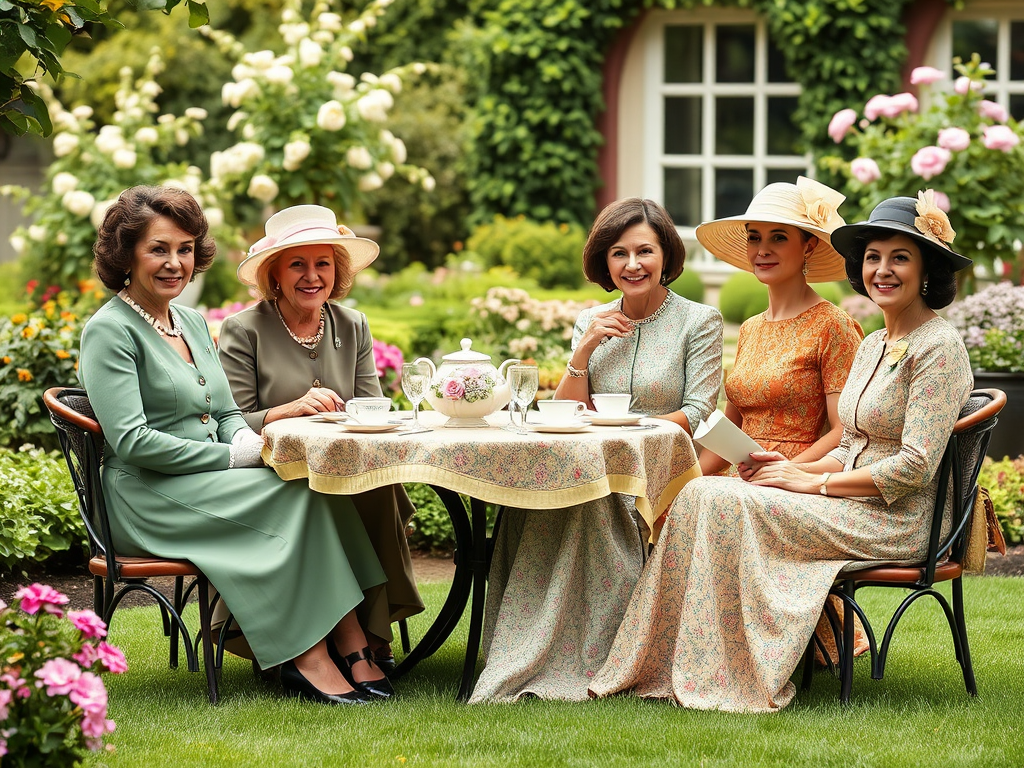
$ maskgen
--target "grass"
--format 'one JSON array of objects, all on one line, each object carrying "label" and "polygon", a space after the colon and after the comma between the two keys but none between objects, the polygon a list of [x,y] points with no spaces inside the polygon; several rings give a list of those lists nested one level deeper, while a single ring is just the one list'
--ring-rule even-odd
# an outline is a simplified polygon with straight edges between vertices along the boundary
[{"label": "grass", "polygon": [[[857,661],[852,705],[838,705],[838,682],[824,673],[786,709],[770,716],[687,711],[664,703],[622,697],[579,704],[533,701],[510,705],[467,706],[454,702],[466,621],[441,651],[397,683],[399,699],[350,711],[298,703],[254,679],[247,661],[227,659],[221,682],[222,702],[214,708],[206,702],[204,676],[167,668],[166,650],[155,609],[132,609],[115,616],[111,640],[125,650],[131,668],[127,674],[108,677],[111,716],[117,721],[113,753],[92,755],[86,765],[133,766],[201,765],[206,766],[471,766],[492,764],[514,766],[666,765],[719,766],[985,766],[1024,766],[1024,672],[1021,651],[1024,622],[1024,578],[988,577],[967,579],[968,622],[979,689],[977,700],[967,696],[944,621],[934,601],[919,601],[901,622],[883,681],[871,681],[866,659]],[[888,616],[900,596],[881,589],[862,593],[870,617]],[[427,584],[423,590],[429,611],[436,611],[446,592],[445,584]],[[410,622],[414,639],[427,623],[422,620]]]}]

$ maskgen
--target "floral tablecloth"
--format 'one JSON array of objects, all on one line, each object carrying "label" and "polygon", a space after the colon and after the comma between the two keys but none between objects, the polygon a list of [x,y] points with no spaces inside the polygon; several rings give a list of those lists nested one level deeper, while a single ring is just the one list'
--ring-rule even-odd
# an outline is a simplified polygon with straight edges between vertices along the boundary
[{"label": "floral tablecloth", "polygon": [[443,429],[444,415],[429,411],[421,414],[420,421],[433,431],[405,434],[401,431],[371,434],[348,433],[341,425],[300,418],[277,421],[265,427],[263,459],[285,480],[307,478],[312,489],[325,493],[352,494],[395,483],[416,482],[438,485],[485,501],[529,509],[552,509],[584,503],[614,492],[637,496],[636,507],[649,526],[666,510],[685,483],[701,474],[691,440],[679,426],[663,420],[646,419],[657,428],[640,430],[592,426],[586,431],[566,434],[533,432],[521,436],[499,428],[508,423],[508,413],[501,412],[488,417],[489,429]]}]

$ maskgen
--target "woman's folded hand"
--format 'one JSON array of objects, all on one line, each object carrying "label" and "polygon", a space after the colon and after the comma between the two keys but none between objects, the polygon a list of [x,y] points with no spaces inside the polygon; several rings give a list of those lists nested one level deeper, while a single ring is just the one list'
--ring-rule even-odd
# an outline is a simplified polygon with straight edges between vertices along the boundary
[{"label": "woman's folded hand", "polygon": [[229,468],[258,467],[264,466],[261,454],[265,442],[262,437],[249,428],[244,428],[236,432],[232,439],[230,450]]}]

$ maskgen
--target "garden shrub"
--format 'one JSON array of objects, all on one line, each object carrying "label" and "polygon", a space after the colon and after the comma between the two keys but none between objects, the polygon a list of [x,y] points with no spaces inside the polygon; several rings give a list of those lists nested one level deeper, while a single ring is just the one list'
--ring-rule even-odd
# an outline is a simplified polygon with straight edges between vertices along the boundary
[{"label": "garden shrub", "polygon": [[0,518],[0,569],[11,572],[59,556],[69,560],[80,561],[86,553],[87,534],[79,514],[76,497],[62,453],[48,452],[27,444],[18,450],[0,449],[0,506],[5,512]]},{"label": "garden shrub", "polygon": [[678,278],[668,286],[674,292],[692,301],[699,302],[703,302],[705,293],[705,287],[698,273],[691,269],[684,271]]},{"label": "garden shrub", "polygon": [[543,288],[565,287],[576,288],[583,284],[582,253],[587,233],[578,225],[531,222],[523,219],[512,231],[501,252],[502,263],[510,267],[520,276],[533,279]]},{"label": "garden shrub", "polygon": [[517,227],[527,220],[524,216],[509,218],[498,214],[488,223],[481,224],[475,228],[466,243],[466,247],[469,252],[477,254],[488,268],[502,264],[502,253],[506,244],[513,236]]},{"label": "garden shrub", "polygon": [[741,323],[750,317],[767,309],[768,303],[768,294],[767,287],[760,283],[754,275],[747,272],[737,272],[727,279],[720,289],[719,298],[719,308],[726,322],[735,323]]},{"label": "garden shrub", "polygon": [[997,516],[1000,522],[1007,544],[1019,544],[1024,542],[1024,455],[1014,459],[1005,458],[997,462],[990,457],[985,459],[978,480],[979,485],[988,489]]},{"label": "garden shrub", "polygon": [[818,283],[811,286],[818,295],[830,302],[838,306],[844,297],[844,293],[838,283],[832,282],[827,283]]},{"label": "garden shrub", "polygon": [[[409,545],[413,549],[439,554],[452,552],[455,546],[454,531],[447,511],[440,499],[428,485],[419,483],[406,483],[405,488],[417,511],[410,523],[412,530],[408,537]],[[487,524],[489,530],[493,527],[497,509],[496,505],[487,504]],[[462,496],[463,503],[468,507],[468,500]]]}]

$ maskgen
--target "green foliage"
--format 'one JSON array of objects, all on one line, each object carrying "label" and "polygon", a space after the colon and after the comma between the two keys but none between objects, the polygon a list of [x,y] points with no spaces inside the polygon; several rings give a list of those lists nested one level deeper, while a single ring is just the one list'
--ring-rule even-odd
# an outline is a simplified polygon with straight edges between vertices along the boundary
[{"label": "green foliage", "polygon": [[702,303],[704,299],[705,289],[703,282],[698,273],[692,270],[686,270],[673,282],[668,287],[674,292],[694,302]]},{"label": "green foliage", "polygon": [[40,298],[41,304],[37,309],[0,318],[0,411],[8,417],[0,421],[0,446],[17,446],[23,443],[33,443],[49,448],[57,447],[56,436],[41,400],[42,394],[48,387],[72,384],[77,381],[77,364],[80,335],[87,319],[106,297],[104,291],[96,287],[95,281],[84,281],[76,292],[47,290]]},{"label": "green foliage", "polygon": [[985,459],[978,481],[979,485],[988,489],[996,514],[1000,522],[1007,544],[1019,544],[1024,542],[1024,455],[1015,459],[1005,458],[997,462],[990,458]]},{"label": "green foliage", "polygon": [[5,511],[0,520],[0,570],[15,572],[34,563],[41,563],[56,556],[69,557],[77,561],[83,559],[86,552],[87,534],[79,513],[77,498],[62,454],[58,451],[48,453],[41,449],[26,445],[17,450],[0,449],[0,507]]},{"label": "green foliage", "polygon": [[991,285],[953,304],[948,310],[947,317],[951,324],[958,329],[968,351],[972,365],[976,369],[997,372],[1024,372],[1024,286],[1016,286],[1009,282],[1005,281]]},{"label": "green foliage", "polygon": [[[410,523],[412,531],[407,538],[411,548],[435,553],[451,552],[455,545],[454,531],[447,511],[440,499],[428,485],[417,483],[408,483],[404,486],[417,511]],[[488,528],[493,527],[497,509],[496,505],[488,504],[486,513]],[[468,499],[463,496],[462,501],[468,507]]]},{"label": "green foliage", "polygon": [[520,276],[534,281],[543,288],[579,288],[583,283],[581,257],[587,234],[579,225],[534,222],[524,216],[509,218],[498,215],[489,223],[478,226],[467,242],[469,252],[479,256],[485,265],[492,266],[504,263]]},{"label": "green foliage", "polygon": [[739,323],[767,309],[768,305],[768,294],[767,287],[760,283],[754,275],[747,272],[737,272],[728,278],[721,288],[719,295],[719,308],[726,322]]}]

